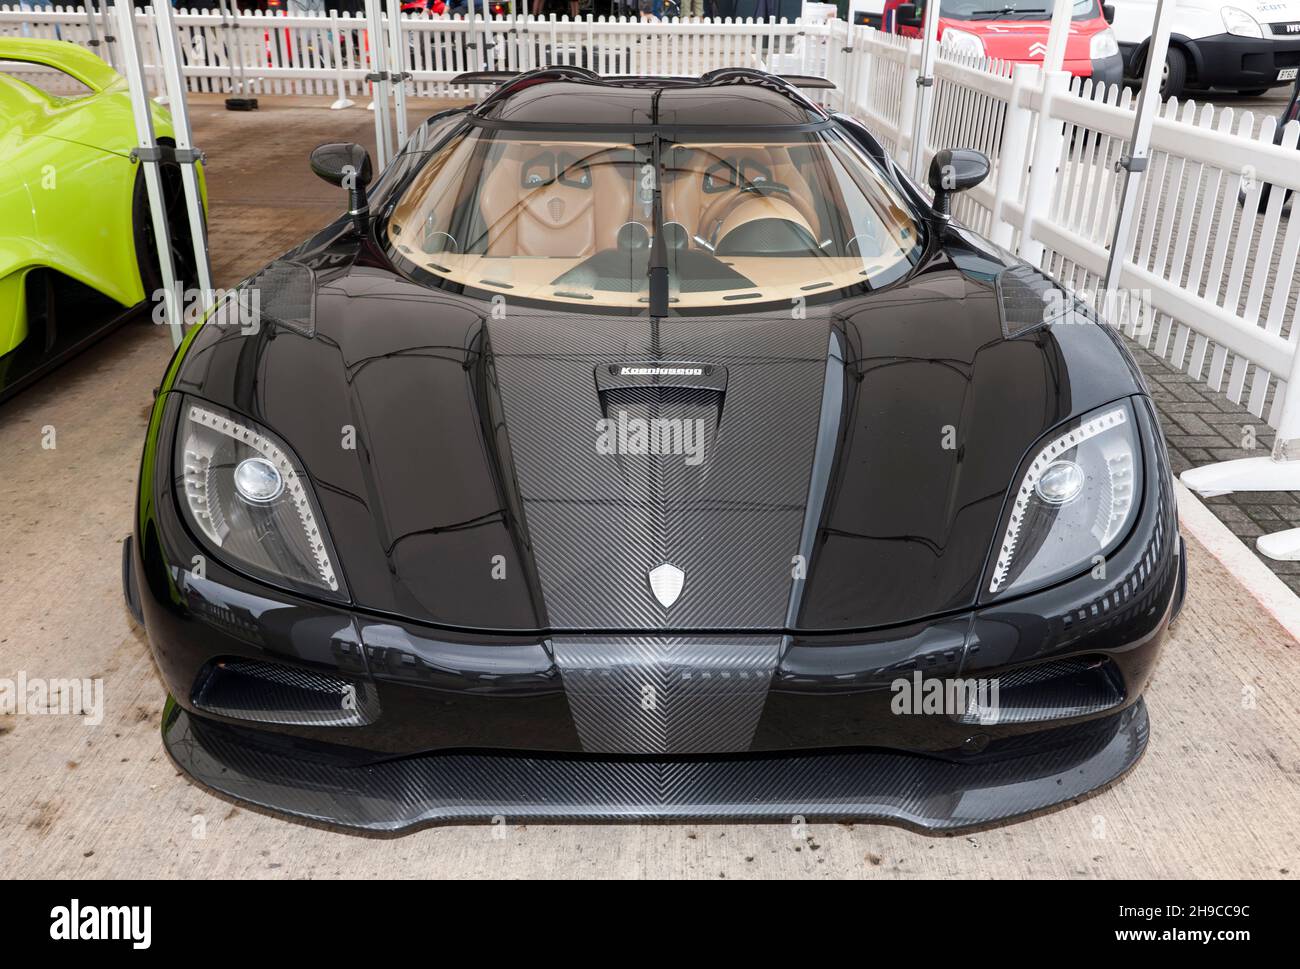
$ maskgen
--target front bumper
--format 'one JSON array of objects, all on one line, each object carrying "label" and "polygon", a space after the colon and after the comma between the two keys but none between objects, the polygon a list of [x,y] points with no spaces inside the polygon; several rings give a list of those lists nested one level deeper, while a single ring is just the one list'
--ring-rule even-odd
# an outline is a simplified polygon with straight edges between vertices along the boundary
[{"label": "front bumper", "polygon": [[[1158,453],[1149,402],[1137,408],[1146,441],[1145,512],[1100,576],[1090,573],[1040,592],[901,627],[839,634],[702,635],[494,634],[443,629],[274,590],[208,559],[201,575],[187,566],[200,554],[161,485],[142,512],[124,569],[127,602],[142,613],[159,670],[172,697],[164,719],[163,741],[177,765],[203,785],[287,813],[348,826],[394,830],[437,820],[483,818],[820,818],[889,820],[935,830],[987,824],[1077,798],[1123,774],[1141,754],[1149,731],[1141,696],[1186,584],[1169,475]],[[999,717],[896,711],[897,683],[908,678],[997,682],[1003,685]],[[645,706],[648,683],[657,702]]]},{"label": "front bumper", "polygon": [[1246,90],[1271,87],[1292,83],[1278,78],[1279,71],[1300,67],[1300,38],[1246,38],[1225,33],[1192,40],[1197,71],[1194,85],[1200,88],[1221,88],[1233,90]]},{"label": "front bumper", "polygon": [[1052,732],[1047,742],[1030,747],[1012,742],[964,763],[885,750],[822,751],[706,758],[642,758],[452,751],[376,761],[360,758],[353,749],[304,744],[195,717],[172,701],[164,715],[163,734],[168,751],[182,770],[209,787],[248,802],[309,819],[361,829],[393,831],[439,821],[616,820],[882,820],[934,831],[972,827],[1039,810],[1085,794],[1127,772],[1144,750],[1149,730],[1145,706],[1140,700],[1117,715]]}]

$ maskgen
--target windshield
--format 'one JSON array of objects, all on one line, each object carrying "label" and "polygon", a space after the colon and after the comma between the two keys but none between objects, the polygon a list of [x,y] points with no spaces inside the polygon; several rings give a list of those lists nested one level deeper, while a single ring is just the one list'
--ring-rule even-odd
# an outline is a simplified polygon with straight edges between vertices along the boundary
[{"label": "windshield", "polygon": [[[1053,5],[1049,0],[941,0],[940,14],[945,18],[960,20],[1051,20]],[[1071,19],[1092,19],[1100,16],[1098,0],[1074,0]],[[917,4],[918,16],[924,9],[924,0]]]},{"label": "windshield", "polygon": [[[866,283],[878,286],[904,275],[919,256],[919,230],[904,200],[838,130],[780,133],[755,141],[706,137],[673,141],[646,130],[617,135],[554,134],[473,127],[433,155],[399,201],[388,224],[389,243],[416,266],[446,281],[508,296],[590,306],[642,307],[649,303],[648,277],[652,259],[662,258],[668,274],[670,304],[677,309],[806,298]],[[660,219],[664,246],[653,246]]]}]

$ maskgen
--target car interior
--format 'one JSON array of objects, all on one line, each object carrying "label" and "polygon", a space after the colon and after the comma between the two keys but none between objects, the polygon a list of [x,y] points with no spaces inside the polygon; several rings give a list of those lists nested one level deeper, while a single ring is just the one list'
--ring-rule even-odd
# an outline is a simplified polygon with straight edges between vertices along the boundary
[{"label": "car interior", "polygon": [[[432,158],[397,205],[388,229],[396,249],[421,267],[458,283],[542,299],[631,306],[646,302],[647,268],[653,242],[654,168],[649,144],[466,138]],[[896,262],[916,245],[915,227],[899,201],[873,195],[819,143],[772,144],[701,143],[665,145],[661,150],[663,223],[674,302],[684,305],[787,298],[854,285]]]}]

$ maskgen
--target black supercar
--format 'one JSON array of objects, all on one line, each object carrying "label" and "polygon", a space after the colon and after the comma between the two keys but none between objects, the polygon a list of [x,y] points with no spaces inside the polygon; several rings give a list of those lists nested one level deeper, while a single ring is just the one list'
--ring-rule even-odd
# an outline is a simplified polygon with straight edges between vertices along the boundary
[{"label": "black supercar", "polygon": [[1053,281],[949,218],[949,195],[979,183],[989,165],[976,151],[940,151],[931,170],[932,203],[856,120],[824,112],[792,80],[740,69],[697,78],[609,77],[556,68],[508,77],[477,106],[428,118],[372,186],[368,155],[357,145],[323,145],[311,157],[316,173],[350,190],[349,213],[247,281],[190,334],[170,365],[151,416],[123,582],[170,694],[162,729],[166,750],[191,778],[235,798],[336,825],[393,830],[446,819],[877,819],[937,830],[982,825],[1077,798],[1123,774],[1142,754],[1150,729],[1142,694],[1186,587],[1169,465],[1151,401],[1120,337]]}]

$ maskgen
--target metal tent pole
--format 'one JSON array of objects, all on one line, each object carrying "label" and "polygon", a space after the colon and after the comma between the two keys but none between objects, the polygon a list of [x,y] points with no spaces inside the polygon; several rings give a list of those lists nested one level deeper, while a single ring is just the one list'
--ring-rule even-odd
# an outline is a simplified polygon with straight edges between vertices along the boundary
[{"label": "metal tent pole", "polygon": [[473,0],[467,2],[468,38],[466,45],[466,50],[474,50],[477,63],[476,70],[481,71],[485,70],[485,61],[479,47],[476,9]]},{"label": "metal tent pole", "polygon": [[1114,305],[1115,296],[1120,284],[1124,262],[1133,243],[1133,234],[1137,226],[1137,208],[1144,173],[1147,167],[1152,124],[1161,104],[1160,90],[1175,8],[1176,0],[1158,0],[1152,38],[1149,46],[1142,87],[1137,104],[1128,153],[1117,162],[1117,170],[1122,172],[1122,190],[1104,279],[1105,307],[1108,312]]},{"label": "metal tent pole", "polygon": [[104,2],[97,12],[95,0],[86,0],[92,19],[96,16],[102,17],[102,30],[104,45],[107,52],[107,61],[115,70],[119,70],[118,59],[116,48],[116,37],[113,32],[113,28],[108,9],[108,0],[104,0]]},{"label": "metal tent pole", "polygon": [[159,153],[152,120],[152,110],[143,70],[135,27],[133,4],[128,0],[118,0],[114,8],[118,23],[123,64],[139,146],[132,154],[142,165],[163,285],[162,295],[166,322],[171,331],[173,346],[179,346],[183,336],[180,307],[175,278],[169,230],[163,199]]},{"label": "metal tent pole", "polygon": [[913,115],[913,125],[909,164],[913,178],[924,184],[925,174],[922,170],[924,164],[925,146],[932,104],[932,89],[934,85],[934,65],[938,44],[938,25],[941,4],[939,0],[929,0],[926,5],[922,39],[921,59]]},{"label": "metal tent pole", "polygon": [[407,120],[405,83],[412,75],[405,70],[405,46],[403,42],[401,10],[401,0],[388,0],[389,22],[389,58],[391,70],[390,76],[396,121],[396,137],[392,154],[396,155],[407,140]]},{"label": "metal tent pole", "polygon": [[372,104],[376,133],[376,160],[379,171],[384,168],[392,154],[391,145],[392,136],[389,121],[389,77],[380,4],[380,0],[365,0],[370,70],[365,79],[372,83]]},{"label": "metal tent pole", "polygon": [[480,52],[480,62],[484,71],[490,70],[490,52],[494,45],[492,39],[489,0],[482,0],[482,11],[483,27],[482,46]]},{"label": "metal tent pole", "polygon": [[100,54],[99,49],[101,45],[100,34],[96,19],[96,12],[94,0],[84,0],[84,5],[87,15],[87,24],[90,36],[86,43],[95,53]]},{"label": "metal tent pole", "polygon": [[186,86],[181,67],[181,54],[170,2],[162,2],[155,10],[155,26],[163,72],[170,104],[176,147],[173,154],[180,166],[196,274],[204,313],[210,310],[214,301],[205,223],[196,166],[204,157],[194,146],[188,110]]}]

